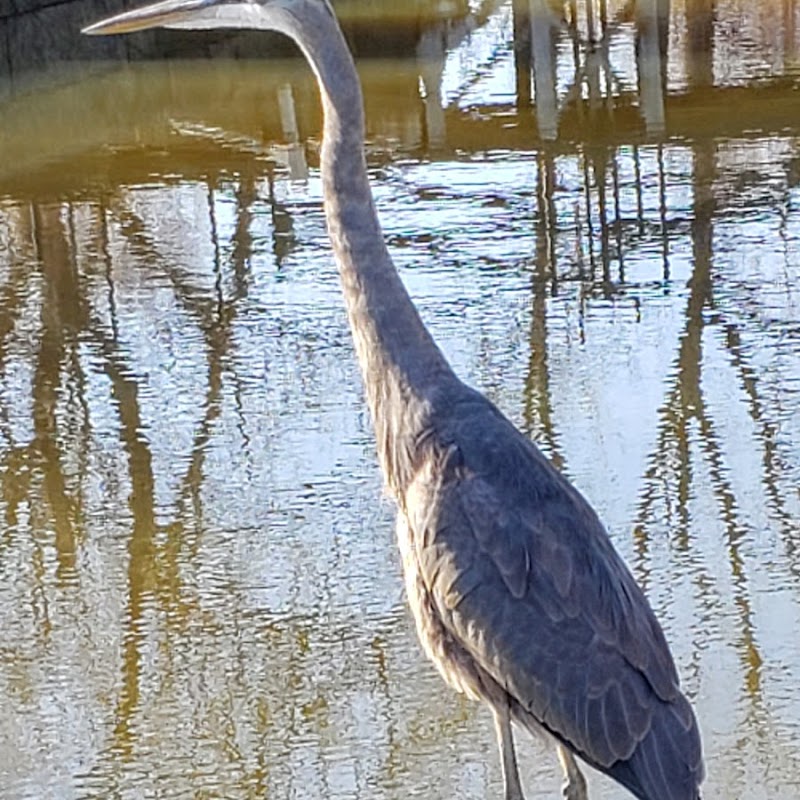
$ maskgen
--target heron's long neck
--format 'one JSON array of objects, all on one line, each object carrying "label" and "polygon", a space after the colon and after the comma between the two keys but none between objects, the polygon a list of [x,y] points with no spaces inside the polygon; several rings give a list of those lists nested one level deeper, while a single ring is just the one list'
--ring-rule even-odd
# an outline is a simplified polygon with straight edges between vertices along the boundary
[{"label": "heron's long neck", "polygon": [[370,190],[364,156],[363,106],[359,81],[349,52],[340,30],[331,31],[332,17],[313,26],[312,40],[300,42],[318,77],[324,110],[324,127],[321,166],[328,228],[340,274],[349,321],[375,427],[379,455],[389,487],[397,493],[405,491],[413,468],[413,439],[423,433],[428,411],[437,393],[455,379],[451,369],[422,322],[388,254]]}]

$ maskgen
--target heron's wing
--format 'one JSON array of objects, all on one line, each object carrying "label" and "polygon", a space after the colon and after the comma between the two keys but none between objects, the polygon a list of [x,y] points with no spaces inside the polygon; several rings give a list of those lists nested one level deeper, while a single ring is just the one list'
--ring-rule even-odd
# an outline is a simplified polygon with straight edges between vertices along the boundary
[{"label": "heron's wing", "polygon": [[[445,626],[479,664],[539,722],[600,768],[628,759],[650,730],[659,706],[675,706],[680,728],[688,730],[695,724],[691,710],[681,695],[676,670],[662,632],[651,609],[587,502],[556,472],[536,449],[516,433],[492,443],[492,453],[465,453],[454,445],[437,458],[437,467],[421,472],[408,512],[415,539],[421,574]],[[491,464],[500,447],[505,468],[478,469],[477,464]]]}]

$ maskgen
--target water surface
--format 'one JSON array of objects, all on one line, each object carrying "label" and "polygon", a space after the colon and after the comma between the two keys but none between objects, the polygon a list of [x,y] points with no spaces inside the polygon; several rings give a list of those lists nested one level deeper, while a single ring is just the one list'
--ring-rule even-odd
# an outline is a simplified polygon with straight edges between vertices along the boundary
[{"label": "water surface", "polygon": [[[420,652],[405,605],[393,532],[324,224],[318,166],[321,115],[309,69],[299,60],[240,59],[241,40],[202,40],[197,52],[165,32],[104,54],[138,59],[28,65],[0,76],[0,660],[0,796],[12,798],[500,798],[502,785],[489,713],[448,691]],[[800,9],[796,2],[643,2],[625,7],[612,1],[578,8],[574,24],[559,26],[535,2],[533,26],[510,2],[460,3],[415,17],[344,8],[365,89],[370,174],[391,252],[426,322],[463,378],[484,391],[562,468],[594,504],[662,621],[702,728],[708,772],[704,798],[784,800],[800,797],[800,178]],[[559,767],[548,748],[522,737],[519,747],[528,799],[558,797]],[[623,791],[593,773],[592,797],[621,799]],[[188,47],[185,58],[153,62],[139,57]]]}]

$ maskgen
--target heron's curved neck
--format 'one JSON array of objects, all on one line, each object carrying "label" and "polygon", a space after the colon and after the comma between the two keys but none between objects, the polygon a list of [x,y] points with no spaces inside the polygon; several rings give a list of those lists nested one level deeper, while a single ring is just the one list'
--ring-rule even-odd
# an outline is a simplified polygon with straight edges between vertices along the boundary
[{"label": "heron's curved neck", "polygon": [[379,453],[388,485],[396,492],[404,491],[412,464],[404,462],[404,453],[414,446],[404,439],[421,435],[436,395],[456,378],[421,320],[388,254],[369,186],[364,155],[364,117],[360,83],[345,40],[331,12],[318,2],[312,4],[318,18],[305,18],[295,38],[311,64],[319,82],[324,110],[324,125],[321,166],[328,229],[340,275],[349,321],[374,423]]}]

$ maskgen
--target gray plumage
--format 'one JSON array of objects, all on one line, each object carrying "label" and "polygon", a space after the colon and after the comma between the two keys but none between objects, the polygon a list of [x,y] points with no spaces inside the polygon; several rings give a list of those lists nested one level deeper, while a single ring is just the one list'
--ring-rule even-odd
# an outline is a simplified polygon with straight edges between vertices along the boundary
[{"label": "gray plumage", "polygon": [[157,26],[194,28],[239,27],[275,29],[293,37],[307,57],[319,80],[325,119],[321,163],[327,221],[375,430],[378,453],[388,488],[398,503],[398,534],[409,601],[423,647],[451,686],[489,704],[494,716],[499,740],[507,800],[522,800],[510,722],[555,739],[566,777],[565,798],[585,798],[585,783],[572,754],[614,778],[641,800],[697,800],[703,775],[701,744],[695,716],[681,689],[671,654],[655,615],[586,500],[488,400],[459,381],[425,328],[390,259],[373,204],[363,155],[364,129],[361,90],[350,55],[328,0],[167,0],[91,26],[89,33],[117,33]]},{"label": "gray plumage", "polygon": [[433,415],[419,455],[423,464],[409,492],[414,502],[406,508],[410,537],[417,552],[420,589],[428,618],[426,638],[438,640],[429,649],[457,687],[496,704],[508,703],[511,718],[532,731],[541,727],[593,766],[613,777],[642,799],[675,800],[697,797],[702,768],[700,741],[692,710],[680,690],[676,670],[657,620],[588,503],[510,423],[480,395],[458,385]]}]

